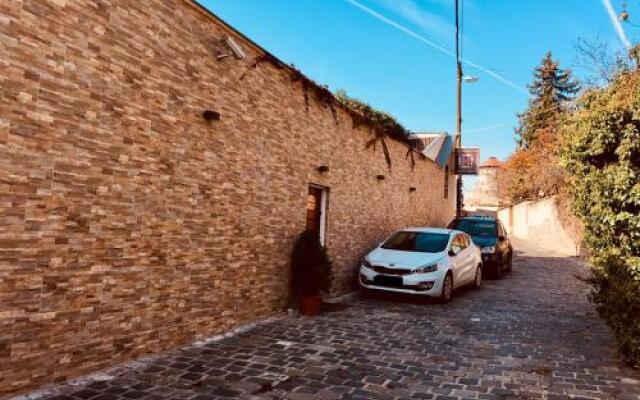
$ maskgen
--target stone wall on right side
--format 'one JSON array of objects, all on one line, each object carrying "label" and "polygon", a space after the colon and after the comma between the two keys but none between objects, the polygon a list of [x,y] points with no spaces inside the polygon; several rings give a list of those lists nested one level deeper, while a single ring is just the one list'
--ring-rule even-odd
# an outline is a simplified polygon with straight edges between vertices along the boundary
[{"label": "stone wall on right side", "polygon": [[526,201],[498,211],[498,218],[502,221],[510,236],[524,242],[529,246],[535,247],[552,255],[563,256],[579,256],[581,251],[581,239],[579,231],[563,217],[557,198],[553,197],[537,201]]}]

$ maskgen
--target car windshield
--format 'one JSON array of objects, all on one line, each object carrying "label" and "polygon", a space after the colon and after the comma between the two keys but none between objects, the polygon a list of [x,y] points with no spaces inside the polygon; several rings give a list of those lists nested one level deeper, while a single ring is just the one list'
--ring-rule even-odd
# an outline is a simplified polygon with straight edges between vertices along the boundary
[{"label": "car windshield", "polygon": [[382,246],[383,249],[431,253],[436,253],[444,251],[448,243],[449,235],[445,233],[419,232],[406,231],[402,231],[396,233],[387,240]]},{"label": "car windshield", "polygon": [[472,236],[477,236],[492,237],[497,235],[497,226],[495,221],[487,220],[488,221],[478,220],[461,219],[456,221],[452,225],[451,229],[456,229],[464,232]]}]

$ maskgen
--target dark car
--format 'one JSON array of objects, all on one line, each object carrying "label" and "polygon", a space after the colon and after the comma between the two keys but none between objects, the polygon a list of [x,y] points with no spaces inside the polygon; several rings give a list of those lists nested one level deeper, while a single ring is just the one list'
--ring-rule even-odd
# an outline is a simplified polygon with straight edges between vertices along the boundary
[{"label": "dark car", "polygon": [[487,272],[491,272],[495,278],[500,279],[505,271],[510,273],[512,266],[513,248],[501,221],[495,218],[486,216],[468,216],[454,219],[449,225],[448,228],[462,231],[468,234],[472,239],[475,245],[481,248],[483,267]]}]

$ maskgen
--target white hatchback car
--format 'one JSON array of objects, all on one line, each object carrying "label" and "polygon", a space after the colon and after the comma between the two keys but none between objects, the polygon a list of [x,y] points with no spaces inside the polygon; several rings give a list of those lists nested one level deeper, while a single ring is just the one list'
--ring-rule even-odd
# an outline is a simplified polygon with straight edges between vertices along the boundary
[{"label": "white hatchback car", "polygon": [[444,302],[449,301],[454,289],[464,285],[473,284],[476,289],[480,287],[482,280],[482,264],[481,253],[466,233],[456,230],[433,228],[404,228],[393,234],[362,259],[359,275],[359,281],[362,288],[439,297]]}]

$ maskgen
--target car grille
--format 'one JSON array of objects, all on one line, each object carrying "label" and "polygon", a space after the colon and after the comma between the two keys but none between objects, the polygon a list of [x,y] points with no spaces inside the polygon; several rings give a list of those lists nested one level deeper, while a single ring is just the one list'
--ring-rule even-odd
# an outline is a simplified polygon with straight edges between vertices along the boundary
[{"label": "car grille", "polygon": [[407,269],[389,268],[387,267],[374,265],[373,270],[378,273],[388,275],[407,275],[411,273],[411,270]]}]

